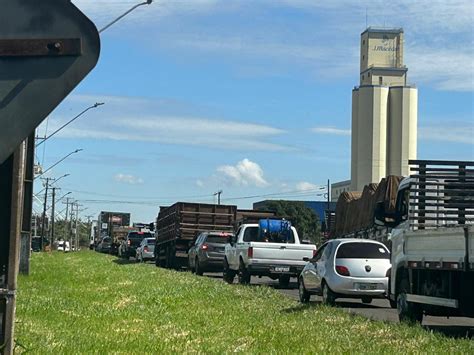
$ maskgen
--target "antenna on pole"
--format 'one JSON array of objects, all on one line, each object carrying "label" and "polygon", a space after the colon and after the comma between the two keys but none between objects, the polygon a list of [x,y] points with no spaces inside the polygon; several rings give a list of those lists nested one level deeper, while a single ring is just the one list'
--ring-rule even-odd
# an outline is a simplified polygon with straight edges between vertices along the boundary
[{"label": "antenna on pole", "polygon": [[366,21],[366,26],[364,27],[368,28],[368,8],[366,5],[366,17],[365,15]]}]

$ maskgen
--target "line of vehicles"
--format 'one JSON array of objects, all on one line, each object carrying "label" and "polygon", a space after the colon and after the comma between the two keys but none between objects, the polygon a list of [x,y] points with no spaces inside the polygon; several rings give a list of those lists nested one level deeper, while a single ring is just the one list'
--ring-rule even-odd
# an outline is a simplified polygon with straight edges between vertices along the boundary
[{"label": "line of vehicles", "polygon": [[154,232],[130,232],[119,247],[119,255],[127,258],[132,256],[141,261],[154,260],[156,266],[177,269],[185,267],[198,275],[211,271],[222,271],[225,282],[233,283],[236,277],[241,284],[249,284],[252,276],[266,276],[279,281],[280,287],[288,287],[290,278],[297,278],[300,302],[308,302],[312,294],[320,295],[325,303],[332,304],[339,297],[361,298],[364,303],[370,303],[373,298],[386,297],[398,312],[401,321],[422,321],[423,315],[460,316],[474,317],[474,162],[422,161],[410,161],[413,174],[407,178],[389,177],[377,185],[368,185],[359,196],[342,194],[337,204],[335,222],[330,239],[318,247],[302,243],[296,229],[290,222],[267,211],[238,210],[235,206],[202,204],[180,202],[168,207],[161,207]]}]

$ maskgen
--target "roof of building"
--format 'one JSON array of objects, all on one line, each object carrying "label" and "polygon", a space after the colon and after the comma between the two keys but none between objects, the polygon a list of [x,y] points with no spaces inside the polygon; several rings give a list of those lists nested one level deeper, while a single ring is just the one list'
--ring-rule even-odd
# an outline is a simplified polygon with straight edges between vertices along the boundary
[{"label": "roof of building", "polygon": [[373,26],[369,27],[360,34],[362,35],[367,32],[370,33],[384,33],[397,34],[402,33],[404,32],[403,28],[388,28],[372,27]]}]

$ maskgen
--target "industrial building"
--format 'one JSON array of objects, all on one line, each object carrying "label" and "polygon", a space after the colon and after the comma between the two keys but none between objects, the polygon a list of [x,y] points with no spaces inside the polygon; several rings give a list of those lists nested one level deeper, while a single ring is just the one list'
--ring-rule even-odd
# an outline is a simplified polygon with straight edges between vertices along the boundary
[{"label": "industrial building", "polygon": [[349,191],[361,191],[367,183],[377,183],[383,178],[389,175],[405,176],[409,174],[408,160],[417,158],[417,109],[418,93],[416,88],[407,82],[407,68],[403,63],[404,46],[403,39],[404,34],[403,29],[380,29],[368,27],[361,35],[360,56],[360,85],[354,88],[352,92],[351,165],[351,181],[340,182],[332,185],[334,192],[330,198],[337,200],[338,192]]}]

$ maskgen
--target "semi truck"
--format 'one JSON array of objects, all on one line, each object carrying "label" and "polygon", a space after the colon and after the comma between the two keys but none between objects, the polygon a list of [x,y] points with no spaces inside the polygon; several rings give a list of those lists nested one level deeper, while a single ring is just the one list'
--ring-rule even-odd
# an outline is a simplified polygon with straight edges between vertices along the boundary
[{"label": "semi truck", "polygon": [[237,207],[234,205],[222,205],[182,202],[178,202],[168,207],[161,207],[156,222],[156,226],[155,235],[156,239],[155,250],[155,260],[156,266],[178,269],[188,264],[188,250],[192,245],[197,235],[202,232],[209,231],[233,232],[236,217]]},{"label": "semi truck", "polygon": [[[388,296],[392,307],[397,308],[400,321],[421,322],[424,315],[474,317],[474,162],[450,161],[410,160],[411,175],[399,181],[394,190],[384,197],[390,196],[389,200],[379,197],[369,209],[368,214],[374,222],[366,227],[344,235],[355,235],[384,241],[391,249],[391,269],[388,275],[389,279]],[[342,221],[336,214],[336,221]]]}]

